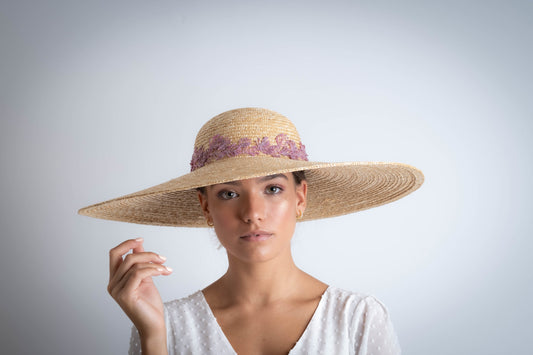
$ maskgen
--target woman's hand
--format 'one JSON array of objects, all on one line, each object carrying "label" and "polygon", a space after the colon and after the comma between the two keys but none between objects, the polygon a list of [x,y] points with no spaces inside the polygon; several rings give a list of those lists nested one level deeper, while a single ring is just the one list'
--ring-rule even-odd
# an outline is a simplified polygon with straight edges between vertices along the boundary
[{"label": "woman's hand", "polygon": [[[169,275],[172,270],[162,265],[166,259],[156,253],[145,252],[142,245],[143,239],[139,238],[125,241],[114,248],[110,250],[110,277],[108,287],[108,291],[132,321],[139,332],[141,340],[146,342],[157,339],[164,340],[166,349],[166,333],[163,302],[152,280],[152,276]],[[131,250],[132,253],[122,257]]]}]

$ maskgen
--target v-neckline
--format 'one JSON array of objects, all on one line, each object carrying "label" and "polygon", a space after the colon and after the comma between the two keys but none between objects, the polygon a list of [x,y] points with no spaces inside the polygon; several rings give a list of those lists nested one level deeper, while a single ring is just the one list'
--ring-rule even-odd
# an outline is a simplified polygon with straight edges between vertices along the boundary
[{"label": "v-neckline", "polygon": [[[308,330],[318,317],[323,307],[324,299],[331,289],[331,286],[328,285],[326,289],[322,294],[318,304],[314,311],[314,312],[306,327],[294,345],[290,350],[288,354],[290,355],[303,341],[306,337]],[[215,316],[204,295],[203,291],[198,291],[198,292],[204,307],[207,313],[207,315],[214,324],[219,334],[229,349],[230,349],[236,354],[237,354],[226,335],[222,329]]]}]

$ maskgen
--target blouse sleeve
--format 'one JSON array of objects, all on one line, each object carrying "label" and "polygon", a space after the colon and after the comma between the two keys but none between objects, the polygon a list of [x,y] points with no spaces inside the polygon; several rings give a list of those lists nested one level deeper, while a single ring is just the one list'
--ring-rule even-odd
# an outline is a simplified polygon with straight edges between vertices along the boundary
[{"label": "blouse sleeve", "polygon": [[396,333],[395,332],[389,315],[384,305],[372,297],[367,297],[365,300],[366,307],[364,321],[360,324],[360,328],[358,334],[358,341],[356,341],[356,354],[361,355],[400,355],[401,351]]},{"label": "blouse sleeve", "polygon": [[142,351],[139,333],[138,332],[135,326],[132,326],[130,341],[129,352],[128,350],[128,355],[142,355]]}]

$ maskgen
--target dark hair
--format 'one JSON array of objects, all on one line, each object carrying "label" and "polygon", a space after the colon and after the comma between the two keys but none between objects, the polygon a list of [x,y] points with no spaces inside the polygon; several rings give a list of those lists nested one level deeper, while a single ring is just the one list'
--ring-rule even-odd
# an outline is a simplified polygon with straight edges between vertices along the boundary
[{"label": "dark hair", "polygon": [[303,171],[293,171],[292,173],[295,180],[296,185],[300,185],[302,181],[305,181],[306,179],[305,172]]},{"label": "dark hair", "polygon": [[[305,181],[306,179],[305,172],[303,171],[293,171],[292,174],[294,178],[295,182],[296,185],[300,185],[302,181]],[[206,193],[205,187],[199,187],[195,189],[205,195]]]}]

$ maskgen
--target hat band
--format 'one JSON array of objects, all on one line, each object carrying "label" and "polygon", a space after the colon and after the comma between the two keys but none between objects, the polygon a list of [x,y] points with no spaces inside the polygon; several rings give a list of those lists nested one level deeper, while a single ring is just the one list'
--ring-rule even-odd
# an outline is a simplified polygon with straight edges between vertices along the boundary
[{"label": "hat band", "polygon": [[225,158],[243,155],[254,156],[261,154],[268,155],[274,157],[285,157],[295,160],[308,160],[304,145],[300,142],[296,142],[287,138],[286,134],[280,133],[275,138],[276,144],[271,144],[268,137],[258,138],[253,139],[246,137],[242,138],[236,143],[231,143],[231,139],[218,134],[212,137],[207,148],[201,147],[195,147],[191,162],[191,171],[193,171],[215,161]]}]

